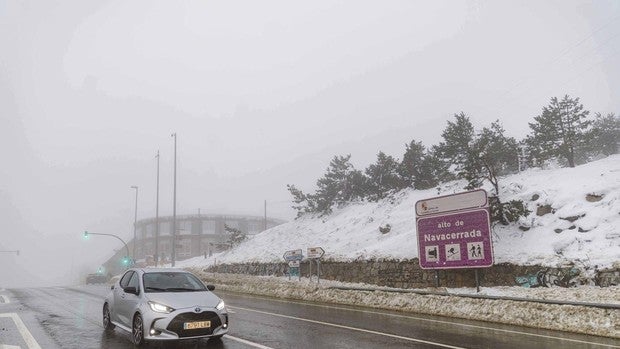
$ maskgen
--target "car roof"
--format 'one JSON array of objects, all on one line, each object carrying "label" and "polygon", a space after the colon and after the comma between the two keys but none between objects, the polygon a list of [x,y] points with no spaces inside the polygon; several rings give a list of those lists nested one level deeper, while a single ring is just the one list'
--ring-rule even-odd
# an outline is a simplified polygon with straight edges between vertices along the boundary
[{"label": "car roof", "polygon": [[187,271],[182,269],[172,268],[140,268],[139,270],[143,272],[144,273],[159,273],[163,272],[168,273],[190,273]]}]

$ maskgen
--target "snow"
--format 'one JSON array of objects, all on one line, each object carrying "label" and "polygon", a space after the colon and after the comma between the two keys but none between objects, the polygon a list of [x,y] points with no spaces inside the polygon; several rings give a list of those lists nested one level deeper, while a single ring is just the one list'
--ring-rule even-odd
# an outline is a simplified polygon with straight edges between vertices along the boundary
[{"label": "snow", "polygon": [[[335,286],[375,287],[322,280],[320,286],[306,279],[298,281],[275,277],[204,273],[204,267],[218,263],[281,262],[284,251],[319,246],[326,251],[324,258],[336,261],[379,259],[398,260],[418,257],[414,207],[416,201],[462,191],[465,182],[455,181],[434,189],[422,191],[407,189],[378,202],[357,202],[336,210],[328,217],[307,216],[273,228],[252,237],[233,249],[206,258],[200,257],[178,262],[177,266],[190,269],[209,282],[217,284],[219,289],[292,299],[362,306],[496,322],[620,338],[620,310],[614,309],[468,298],[456,295],[476,293],[475,289],[440,289],[455,296],[425,295],[381,291],[340,290],[328,288]],[[532,213],[518,222],[507,226],[496,225],[493,229],[495,263],[509,262],[514,264],[553,267],[574,265],[592,277],[593,269],[620,268],[620,154],[574,168],[532,169],[500,179],[500,197],[503,201],[522,200]],[[524,288],[518,287],[482,287],[480,295],[576,301],[594,303],[620,304],[620,287]],[[553,212],[542,216],[536,216],[537,206],[550,205]],[[593,202],[585,200],[588,195],[602,196],[601,200]],[[378,228],[391,225],[391,230],[383,235]],[[530,228],[524,232],[519,226]]]},{"label": "snow", "polygon": [[[507,226],[496,225],[493,229],[495,263],[507,262],[524,265],[560,266],[573,263],[580,267],[591,269],[596,265],[600,269],[611,267],[620,260],[620,154],[573,168],[543,169],[531,169],[500,179],[500,197],[504,202],[522,199],[532,213],[515,224]],[[399,260],[418,257],[414,207],[416,201],[440,195],[462,192],[465,183],[459,180],[442,185],[439,189],[421,190],[406,189],[378,202],[357,202],[335,210],[332,214],[324,217],[308,216],[283,224],[251,237],[235,248],[206,258],[199,257],[177,263],[182,267],[211,265],[219,263],[280,262],[284,251],[319,246],[326,251],[324,258],[336,261],[379,259]],[[554,212],[541,216],[536,215],[537,206],[550,205]],[[588,202],[585,197],[590,194],[603,196],[599,202]],[[391,225],[391,230],[383,235],[378,228]],[[531,228],[526,232],[519,229],[520,225]],[[566,219],[580,217],[572,222]]]}]

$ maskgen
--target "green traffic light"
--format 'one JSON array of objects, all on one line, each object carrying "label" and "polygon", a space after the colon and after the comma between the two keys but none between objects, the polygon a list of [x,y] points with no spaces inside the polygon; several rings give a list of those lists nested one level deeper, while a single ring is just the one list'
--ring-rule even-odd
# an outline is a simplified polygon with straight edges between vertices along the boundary
[{"label": "green traffic light", "polygon": [[87,239],[89,238],[89,234],[88,231],[84,231],[83,237],[85,238],[83,239]]}]

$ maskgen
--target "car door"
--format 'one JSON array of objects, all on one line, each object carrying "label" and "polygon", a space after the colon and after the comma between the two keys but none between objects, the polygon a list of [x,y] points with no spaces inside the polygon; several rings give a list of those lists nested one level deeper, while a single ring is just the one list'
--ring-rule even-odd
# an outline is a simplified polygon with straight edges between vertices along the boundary
[{"label": "car door", "polygon": [[130,287],[130,282],[135,278],[137,281],[137,272],[129,270],[131,271],[126,272],[119,282],[119,287],[114,288],[114,314],[113,319],[123,325],[129,327],[131,326],[131,320],[129,320],[127,306],[128,308],[128,301],[131,299],[130,296],[135,296],[135,295],[126,293],[124,288]]}]

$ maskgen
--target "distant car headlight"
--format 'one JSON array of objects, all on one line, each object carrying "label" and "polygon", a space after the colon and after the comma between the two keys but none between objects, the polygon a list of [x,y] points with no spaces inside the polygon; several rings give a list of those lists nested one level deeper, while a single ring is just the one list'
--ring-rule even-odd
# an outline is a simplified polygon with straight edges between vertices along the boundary
[{"label": "distant car headlight", "polygon": [[176,309],[174,309],[165,305],[149,301],[148,303],[151,309],[155,312],[161,313],[165,313],[167,314],[172,312]]},{"label": "distant car headlight", "polygon": [[216,309],[221,311],[225,309],[225,304],[223,300],[219,300],[221,301],[217,304]]}]

